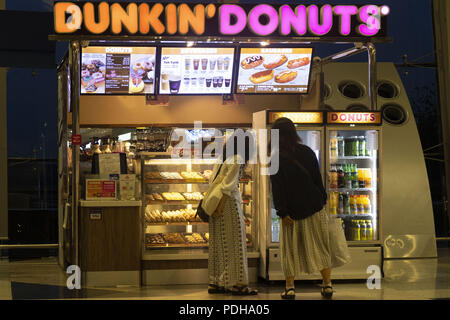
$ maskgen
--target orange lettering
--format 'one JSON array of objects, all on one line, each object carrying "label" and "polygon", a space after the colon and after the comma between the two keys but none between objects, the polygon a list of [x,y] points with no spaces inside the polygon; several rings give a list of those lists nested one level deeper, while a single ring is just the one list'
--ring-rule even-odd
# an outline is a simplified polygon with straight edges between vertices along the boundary
[{"label": "orange lettering", "polygon": [[150,30],[150,25],[156,34],[160,34],[164,33],[165,29],[164,25],[160,22],[159,18],[164,9],[163,5],[159,3],[153,5],[151,11],[150,11],[148,3],[144,3],[139,6],[139,18],[140,32],[143,34],[148,34]]},{"label": "orange lettering", "polygon": [[84,16],[84,23],[86,28],[92,33],[96,34],[100,34],[106,31],[109,26],[110,20],[109,4],[105,2],[101,2],[98,7],[99,15],[99,20],[98,24],[95,20],[95,16],[94,5],[91,3],[86,3],[83,8]]},{"label": "orange lettering", "polygon": [[199,4],[194,7],[194,13],[191,9],[187,4],[180,4],[179,7],[179,14],[178,12],[179,20],[179,33],[183,34],[187,34],[189,30],[189,26],[191,26],[195,33],[199,35],[203,34],[205,30],[205,9],[203,5]]},{"label": "orange lettering", "polygon": [[166,21],[167,33],[171,34],[175,34],[177,31],[177,9],[175,4],[168,4],[166,7]]},{"label": "orange lettering", "polygon": [[122,25],[127,29],[130,34],[135,34],[138,30],[138,8],[136,3],[130,3],[127,7],[126,12],[119,3],[115,3],[111,5],[111,29],[112,33],[116,34],[120,34],[122,31]]},{"label": "orange lettering", "polygon": [[[73,3],[69,2],[59,2],[54,5],[54,19],[55,31],[58,33],[72,33],[79,29],[81,25],[82,21],[81,9]],[[71,21],[66,21],[66,13],[71,14]]]}]

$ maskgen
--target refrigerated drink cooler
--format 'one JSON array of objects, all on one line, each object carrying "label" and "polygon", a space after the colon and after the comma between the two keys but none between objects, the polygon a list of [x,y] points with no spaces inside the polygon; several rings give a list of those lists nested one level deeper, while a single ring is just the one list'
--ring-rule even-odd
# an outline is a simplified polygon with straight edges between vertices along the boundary
[{"label": "refrigerated drink cooler", "polygon": [[[379,266],[382,271],[382,250],[380,238],[381,214],[380,192],[381,186],[379,179],[380,173],[381,129],[378,125],[381,121],[378,114],[370,124],[359,125],[357,120],[352,123],[331,122],[331,114],[326,112],[287,112],[265,110],[253,114],[253,129],[267,129],[267,134],[270,135],[270,127],[278,117],[287,117],[293,121],[304,144],[310,147],[316,154],[328,196],[327,209],[328,213],[339,218],[345,231],[351,256],[352,262],[342,267],[333,269],[333,279],[368,279],[367,268],[372,265]],[[285,280],[281,270],[279,237],[280,231],[280,220],[273,206],[270,182],[270,176],[258,174],[256,180],[258,192],[258,209],[257,207],[260,251],[260,277],[269,280]],[[312,280],[321,279],[320,273],[299,275],[296,280]],[[265,166],[262,161],[258,161],[257,170]],[[257,147],[262,148],[260,139]]]}]

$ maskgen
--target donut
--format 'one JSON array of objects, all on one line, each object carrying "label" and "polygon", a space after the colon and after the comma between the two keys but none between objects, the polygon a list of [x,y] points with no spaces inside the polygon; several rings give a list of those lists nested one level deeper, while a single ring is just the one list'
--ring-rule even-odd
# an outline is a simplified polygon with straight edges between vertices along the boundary
[{"label": "donut", "polygon": [[245,58],[244,60],[242,60],[241,64],[244,69],[251,69],[256,67],[262,64],[264,60],[265,59],[261,56],[259,55],[256,55]]},{"label": "donut", "polygon": [[142,68],[143,68],[143,67],[141,62],[136,62],[134,65],[133,70],[136,71]]},{"label": "donut", "polygon": [[289,82],[293,80],[297,77],[297,72],[295,71],[287,70],[280,73],[275,76],[275,82],[280,83],[285,83]]},{"label": "donut", "polygon": [[103,74],[101,72],[97,72],[92,75],[94,79],[99,80],[97,79],[103,78]]},{"label": "donut", "polygon": [[267,69],[274,69],[282,65],[287,62],[288,59],[287,58],[285,55],[281,55],[278,60],[268,63],[264,64],[264,67]]},{"label": "donut", "polygon": [[90,76],[90,72],[87,70],[82,70],[81,76],[84,78],[85,77],[89,77]]},{"label": "donut", "polygon": [[252,75],[250,78],[251,81],[256,84],[268,81],[272,79],[273,77],[273,70],[263,70],[265,71],[258,72]]},{"label": "donut", "polygon": [[300,58],[292,60],[289,61],[287,66],[289,69],[293,69],[301,67],[309,64],[310,63],[310,59],[307,57],[303,57],[305,58]]},{"label": "donut", "polygon": [[144,68],[146,71],[150,71],[153,70],[153,65],[150,61],[146,61],[144,64]]}]

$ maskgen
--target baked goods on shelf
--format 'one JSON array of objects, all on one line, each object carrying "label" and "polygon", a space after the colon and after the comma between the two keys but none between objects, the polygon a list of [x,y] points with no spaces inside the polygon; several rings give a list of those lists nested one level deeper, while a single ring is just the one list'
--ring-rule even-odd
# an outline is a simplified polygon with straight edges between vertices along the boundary
[{"label": "baked goods on shelf", "polygon": [[198,192],[194,192],[188,193],[190,192],[186,192],[182,194],[186,200],[193,201],[198,201],[203,199],[203,197],[202,193]]},{"label": "baked goods on shelf", "polygon": [[206,243],[205,239],[200,235],[202,234],[197,233],[194,233],[190,234],[184,234],[184,237],[186,241],[186,243],[191,244],[199,244]]},{"label": "baked goods on shelf", "polygon": [[161,245],[165,244],[165,241],[162,235],[160,234],[146,234],[146,244],[149,245]]},{"label": "baked goods on shelf", "polygon": [[185,222],[201,222],[201,219],[195,217],[197,211],[193,209],[183,209],[168,211],[164,211],[160,212],[159,210],[155,209],[151,209],[151,206],[147,206],[145,214],[146,222],[149,223],[162,223]]},{"label": "baked goods on shelf", "polygon": [[196,172],[181,172],[181,175],[184,179],[194,181],[203,181],[206,179],[203,176]]},{"label": "baked goods on shelf", "polygon": [[162,179],[162,177],[159,172],[146,172],[145,174],[145,178],[148,179]]},{"label": "baked goods on shelf", "polygon": [[164,235],[164,239],[170,244],[184,244],[185,242],[184,238],[183,237],[180,233],[167,233],[165,234]]},{"label": "baked goods on shelf", "polygon": [[163,178],[164,179],[181,180],[184,178],[178,173],[176,172],[160,172],[160,174]]},{"label": "baked goods on shelf", "polygon": [[152,194],[147,194],[145,197],[147,201],[164,201],[164,198],[158,193],[150,193]]},{"label": "baked goods on shelf", "polygon": [[209,180],[213,172],[212,170],[207,170],[203,171],[202,175],[203,175],[205,179]]},{"label": "baked goods on shelf", "polygon": [[208,241],[209,241],[209,232],[207,232],[204,234],[204,238]]},{"label": "baked goods on shelf", "polygon": [[178,192],[163,192],[162,195],[166,200],[171,201],[183,201],[186,199]]}]

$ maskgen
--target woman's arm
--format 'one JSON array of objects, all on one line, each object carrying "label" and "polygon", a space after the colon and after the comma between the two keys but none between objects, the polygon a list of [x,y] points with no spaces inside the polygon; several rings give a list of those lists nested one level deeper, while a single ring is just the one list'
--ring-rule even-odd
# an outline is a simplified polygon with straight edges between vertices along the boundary
[{"label": "woman's arm", "polygon": [[214,217],[218,217],[222,215],[225,204],[229,197],[228,195],[224,194],[221,199],[218,205],[216,210],[213,214]]},{"label": "woman's arm", "polygon": [[226,171],[222,180],[220,184],[220,189],[224,195],[231,196],[231,194],[235,189],[238,182],[239,175],[240,165],[237,160],[239,158],[235,156],[234,158],[228,160],[228,158],[224,163],[222,167],[222,170],[226,170]]}]

